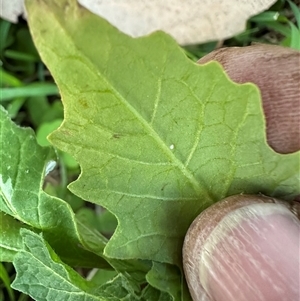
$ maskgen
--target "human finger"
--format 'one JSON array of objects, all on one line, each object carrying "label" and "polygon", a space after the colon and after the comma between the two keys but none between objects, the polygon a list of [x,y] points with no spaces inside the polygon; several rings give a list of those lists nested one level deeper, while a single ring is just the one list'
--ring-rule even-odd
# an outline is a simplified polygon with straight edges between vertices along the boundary
[{"label": "human finger", "polygon": [[299,214],[300,210],[298,202],[291,204],[263,196],[237,195],[225,199],[202,212],[191,225],[185,239],[183,251],[183,262],[185,273],[193,300],[210,301],[278,301],[299,300],[300,295],[299,280],[299,271],[300,267],[299,256],[300,231]]}]

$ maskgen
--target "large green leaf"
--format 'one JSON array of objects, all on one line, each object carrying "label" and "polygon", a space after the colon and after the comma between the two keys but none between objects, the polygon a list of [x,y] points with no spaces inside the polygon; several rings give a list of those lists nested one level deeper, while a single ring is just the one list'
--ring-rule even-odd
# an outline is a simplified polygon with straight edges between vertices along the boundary
[{"label": "large green leaf", "polygon": [[[54,163],[53,158],[55,158],[54,152],[52,148],[43,148],[37,144],[33,131],[28,128],[23,128],[19,127],[12,122],[2,106],[0,108],[0,138],[1,142],[0,155],[1,159],[0,164],[0,211],[3,211],[0,215],[0,244],[1,258],[6,261],[11,261],[15,253],[19,251],[20,245],[19,231],[23,222],[24,227],[28,226],[32,227],[38,231],[42,230],[54,249],[69,263],[75,265],[95,267],[110,267],[107,261],[98,256],[102,256],[106,241],[100,234],[91,234],[92,230],[87,230],[81,222],[75,220],[75,216],[70,206],[62,200],[51,196],[45,193],[42,188],[44,177]],[[97,247],[93,244],[89,243],[90,235],[97,238]]]},{"label": "large green leaf", "polygon": [[299,192],[299,153],[284,155],[275,153],[266,143],[265,123],[258,89],[253,84],[238,85],[230,81],[220,66],[216,63],[199,66],[189,61],[171,37],[159,31],[144,38],[134,39],[121,33],[105,21],[79,6],[75,0],[52,1],[40,0],[28,0],[29,23],[34,40],[42,58],[49,68],[59,87],[64,104],[65,116],[63,124],[51,137],[52,144],[73,155],[80,164],[82,172],[78,180],[69,187],[72,191],[83,198],[102,205],[115,214],[118,220],[118,228],[105,249],[106,256],[117,258],[140,258],[181,265],[181,250],[183,238],[189,225],[198,213],[211,204],[229,195],[240,193],[260,193],[290,199]]}]

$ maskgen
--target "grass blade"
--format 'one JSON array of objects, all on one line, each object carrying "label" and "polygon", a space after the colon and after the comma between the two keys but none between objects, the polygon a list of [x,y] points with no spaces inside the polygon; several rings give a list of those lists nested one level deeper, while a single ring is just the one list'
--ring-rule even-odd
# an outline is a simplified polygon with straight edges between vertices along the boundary
[{"label": "grass blade", "polygon": [[297,25],[298,23],[298,27],[300,30],[300,10],[297,6],[296,4],[289,0],[288,1],[288,2],[291,8],[296,19]]},{"label": "grass blade", "polygon": [[10,279],[8,274],[5,268],[1,262],[0,263],[0,280],[1,278],[8,292],[9,298],[9,300],[14,301],[15,299],[13,291],[10,286]]},{"label": "grass blade", "polygon": [[291,29],[291,38],[290,47],[297,50],[300,50],[300,30],[291,22],[289,22]]},{"label": "grass blade", "polygon": [[281,15],[277,12],[273,11],[266,11],[268,12],[264,12],[249,19],[249,21],[254,22],[273,22],[278,20],[278,17]]},{"label": "grass blade", "polygon": [[23,97],[42,96],[57,95],[59,94],[57,86],[55,84],[47,83],[33,83],[35,84],[30,84],[26,86],[21,87],[7,88],[1,88],[0,91],[0,102],[4,102],[17,97]]}]

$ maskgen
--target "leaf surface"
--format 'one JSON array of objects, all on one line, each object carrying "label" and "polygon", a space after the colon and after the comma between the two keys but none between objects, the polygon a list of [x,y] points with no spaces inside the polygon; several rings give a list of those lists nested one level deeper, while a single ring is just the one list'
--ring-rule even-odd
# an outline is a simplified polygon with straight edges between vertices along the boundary
[{"label": "leaf surface", "polygon": [[18,221],[11,217],[11,216],[0,211],[0,262],[12,262],[14,257],[17,252],[21,251],[22,247],[22,240],[19,234],[20,228],[25,226]]},{"label": "leaf surface", "polygon": [[[32,227],[38,231],[43,231],[45,236],[51,243],[51,244],[66,261],[76,265],[98,267],[102,266],[109,267],[109,264],[102,258],[97,255],[102,255],[106,240],[98,232],[97,236],[97,248],[88,243],[91,230],[83,231],[84,225],[78,221],[80,226],[77,226],[74,213],[69,205],[61,199],[53,197],[45,193],[42,188],[44,177],[55,164],[55,155],[53,149],[49,147],[43,148],[37,144],[33,131],[28,128],[23,128],[19,127],[12,122],[3,107],[0,107],[0,121],[1,145],[0,154],[1,158],[0,181],[0,195],[1,227],[0,238],[1,248],[5,249],[3,256],[5,260],[11,261],[14,252],[18,251],[20,246],[19,229],[26,225]],[[82,233],[79,232],[79,227],[82,229]],[[93,251],[96,255],[87,250]]]},{"label": "leaf surface", "polygon": [[[172,265],[165,264],[154,262],[152,268],[146,276],[147,281],[154,287],[163,292],[167,292],[167,293],[174,298],[171,300],[181,300],[181,296],[182,292],[181,289],[181,285],[182,281],[180,273],[178,270],[178,268]],[[184,296],[183,300],[189,300],[189,295],[188,293]]]},{"label": "leaf surface", "polygon": [[64,104],[65,119],[61,127],[50,136],[54,145],[74,156],[80,164],[82,172],[78,180],[70,186],[72,192],[92,202],[100,204],[116,215],[119,225],[105,249],[106,256],[125,259],[140,258],[181,265],[181,250],[183,238],[190,223],[204,208],[229,195],[240,193],[259,193],[289,199],[299,193],[299,153],[284,155],[277,154],[266,143],[264,119],[258,89],[252,84],[239,85],[230,81],[220,66],[216,63],[199,66],[189,61],[173,39],[164,33],[158,32],[146,37],[134,39],[121,33],[105,21],[87,11],[72,0],[56,1],[28,0],[29,22],[34,39],[41,55],[58,84]]},{"label": "leaf surface", "polygon": [[97,288],[84,279],[71,268],[62,262],[45,240],[39,235],[28,230],[22,229],[21,233],[24,245],[23,250],[17,254],[14,260],[14,265],[18,274],[12,285],[13,288],[29,295],[35,300],[39,301],[66,300],[79,301],[83,300],[88,301],[104,301],[109,300],[113,301],[126,300],[138,300],[134,292],[134,289],[124,276],[119,275],[113,280]]},{"label": "leaf surface", "polygon": [[[1,106],[0,113],[1,144],[0,205],[0,261],[12,261],[17,253],[23,251],[23,245],[20,230],[24,228],[29,228],[34,231],[43,233],[49,244],[59,255],[63,261],[73,266],[81,266],[85,267],[115,269],[118,274],[125,273],[134,280],[135,285],[145,283],[145,275],[151,268],[151,263],[140,260],[132,260],[122,261],[104,257],[103,251],[107,241],[93,226],[82,218],[76,218],[70,207],[65,201],[47,194],[42,190],[42,186],[45,174],[49,173],[49,167],[53,166],[53,149],[48,147],[44,148],[38,145],[32,130],[19,127],[11,121],[6,111]],[[48,289],[51,283],[49,278]]]}]

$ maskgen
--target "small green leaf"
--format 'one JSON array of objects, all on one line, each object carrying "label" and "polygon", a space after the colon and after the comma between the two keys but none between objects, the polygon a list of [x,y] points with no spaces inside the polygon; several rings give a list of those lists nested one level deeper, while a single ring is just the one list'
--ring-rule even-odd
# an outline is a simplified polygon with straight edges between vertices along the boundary
[{"label": "small green leaf", "polygon": [[[139,260],[119,261],[111,259],[102,259],[83,249],[86,249],[103,257],[103,250],[107,240],[96,230],[88,227],[82,221],[76,220],[73,213],[67,203],[57,198],[50,196],[43,192],[41,187],[44,175],[49,172],[54,161],[50,160],[53,156],[52,148],[42,148],[37,144],[32,130],[18,127],[10,119],[2,107],[0,113],[0,130],[2,142],[0,152],[1,157],[0,188],[0,211],[0,235],[0,258],[4,261],[12,261],[16,253],[22,251],[22,243],[19,231],[27,225],[38,231],[43,231],[44,235],[55,249],[66,261],[73,265],[96,267],[106,267],[111,269],[112,265],[118,272],[125,272],[139,283],[145,282],[145,274],[150,270],[150,264]],[[16,179],[16,175],[20,176],[20,180]],[[30,208],[30,210],[23,209]]]},{"label": "small green leaf", "polygon": [[[121,300],[128,301],[136,301],[140,300],[142,301],[140,297],[141,292],[141,288],[131,279],[126,277],[121,274],[117,275],[113,280],[109,281],[93,291],[94,295],[100,296],[105,300],[117,301]],[[142,300],[145,301],[147,300]]]},{"label": "small green leaf", "polygon": [[[59,198],[51,197],[42,190],[44,175],[48,173],[55,163],[54,159],[55,155],[53,149],[49,147],[43,148],[37,144],[33,131],[28,128],[20,128],[11,121],[4,109],[0,106],[0,138],[1,142],[0,149],[0,211],[8,214],[19,221],[40,231],[43,231],[45,236],[56,250],[66,261],[76,265],[95,267],[110,267],[106,260],[102,259],[98,255],[103,256],[102,250],[96,255],[86,250],[90,249],[84,243],[83,235],[78,230],[74,214],[68,204]],[[0,240],[14,241],[15,237],[15,224],[11,220],[12,227],[0,233]],[[106,240],[103,236],[101,243],[98,239],[98,250],[104,249]],[[9,237],[5,238],[6,232]],[[7,225],[2,225],[2,227],[7,227]]]},{"label": "small green leaf", "polygon": [[[17,276],[12,284],[13,288],[31,296],[34,300],[41,301],[65,300],[80,301],[107,301],[106,296],[113,297],[109,300],[122,300],[117,298],[113,289],[115,285],[112,283],[104,285],[104,287],[96,288],[93,283],[89,282],[82,278],[70,267],[63,263],[46,241],[40,236],[28,230],[22,229],[21,233],[24,245],[23,250],[16,255],[13,263],[17,272]],[[98,294],[94,294],[94,292],[103,291],[103,298]],[[118,285],[123,284],[118,281]]]},{"label": "small green leaf", "polygon": [[[181,283],[182,279],[181,278],[180,273],[177,267],[171,265],[154,262],[152,268],[146,276],[148,283],[159,290],[167,293],[172,296],[172,300],[177,301],[181,301]],[[186,295],[183,300],[189,300],[189,295]]]},{"label": "small green leaf", "polygon": [[28,230],[22,229],[21,233],[23,240],[23,250],[16,255],[13,263],[17,272],[17,276],[12,284],[13,288],[29,295],[37,301],[51,301],[55,300],[90,301],[118,301],[122,300],[126,301],[149,301],[149,299],[141,299],[140,296],[142,294],[140,286],[128,275],[119,274],[107,282],[99,286],[98,282],[87,281],[80,276],[71,268],[61,261],[61,260],[50,246],[44,239],[42,235],[36,234]]},{"label": "small green leaf", "polygon": [[109,211],[102,209],[101,212],[97,213],[93,210],[89,208],[81,208],[76,214],[77,219],[84,221],[85,224],[90,225],[91,228],[94,228],[101,232],[101,233],[111,235],[115,230],[117,226],[117,221],[114,215],[109,212]]},{"label": "small green leaf", "polygon": [[168,294],[155,289],[151,286],[147,286],[143,291],[142,300],[147,301],[173,301],[172,297]]}]

